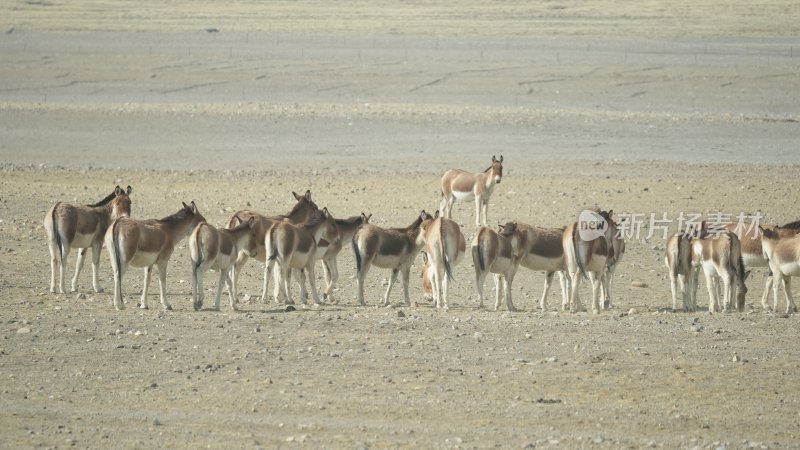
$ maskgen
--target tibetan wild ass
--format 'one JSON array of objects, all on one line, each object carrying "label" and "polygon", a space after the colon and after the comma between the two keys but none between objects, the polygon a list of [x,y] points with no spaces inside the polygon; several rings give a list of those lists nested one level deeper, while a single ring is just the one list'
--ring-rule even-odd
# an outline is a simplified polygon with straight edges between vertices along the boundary
[{"label": "tibetan wild ass", "polygon": [[[270,217],[265,216],[251,210],[241,210],[236,212],[229,220],[227,228],[233,228],[244,222],[248,221],[251,216],[255,218],[254,228],[256,233],[257,243],[257,250],[255,260],[266,263],[266,253],[264,245],[267,231],[277,222],[282,221],[288,221],[289,223],[298,224],[306,221],[314,214],[319,211],[317,205],[312,201],[310,189],[303,196],[293,192],[292,193],[297,202],[287,215],[281,215]],[[235,273],[238,277],[250,256],[246,251],[240,251],[236,262]],[[278,299],[279,289],[276,283],[275,298]],[[267,299],[262,299],[266,303]]]},{"label": "tibetan wild ass", "polygon": [[512,301],[511,288],[515,274],[522,259],[524,259],[527,246],[525,240],[525,233],[520,230],[513,221],[500,226],[499,232],[487,227],[480,228],[471,244],[471,251],[476,277],[476,287],[478,291],[480,303],[480,308],[483,308],[483,287],[486,276],[490,273],[494,274],[496,292],[494,310],[499,308],[501,297],[504,297],[506,305],[509,311],[516,311]]},{"label": "tibetan wild ass", "polygon": [[448,289],[448,279],[453,279],[452,268],[458,264],[464,255],[466,247],[465,239],[458,224],[452,220],[439,216],[439,210],[434,215],[434,220],[423,224],[423,230],[425,245],[424,251],[427,271],[423,270],[423,285],[426,276],[431,285],[431,290],[434,302],[436,308],[448,309],[447,293]]},{"label": "tibetan wild ass", "polygon": [[613,283],[614,274],[619,263],[626,250],[626,246],[624,238],[620,232],[619,224],[611,217],[612,211],[609,211],[609,217],[612,222],[612,227],[613,231],[611,237],[609,248],[609,254],[606,261],[606,268],[601,285],[601,299],[603,302],[603,309],[609,309],[612,307],[611,298],[611,290]]},{"label": "tibetan wild ass", "polygon": [[455,200],[466,200],[475,199],[476,209],[476,227],[487,226],[488,203],[496,184],[501,182],[503,171],[503,156],[501,155],[499,160],[492,156],[492,165],[481,173],[472,173],[457,169],[448,170],[443,176],[441,182],[441,193],[442,197],[440,207],[443,217],[452,219],[452,210]]},{"label": "tibetan wild ass", "polygon": [[683,311],[690,312],[695,310],[697,282],[695,278],[697,274],[692,265],[692,240],[705,237],[708,233],[707,225],[705,221],[698,226],[689,227],[674,234],[667,239],[664,261],[669,273],[672,298],[672,312],[677,311],[678,307],[677,300],[678,292],[680,288],[683,304]]},{"label": "tibetan wild ass", "polygon": [[162,219],[138,220],[126,217],[118,218],[109,228],[105,236],[105,244],[108,250],[114,274],[114,306],[119,310],[124,308],[121,291],[123,276],[129,267],[137,267],[144,268],[144,279],[140,306],[143,310],[147,308],[147,293],[153,265],[157,265],[159,274],[160,299],[163,307],[167,310],[173,309],[166,299],[166,278],[168,262],[178,242],[186,236],[201,222],[205,221],[192,200],[190,205],[183,203],[183,207],[177,212]]},{"label": "tibetan wild ass", "polygon": [[[726,311],[733,308],[733,299],[736,298],[736,309],[741,312],[744,308],[747,289],[745,282],[750,272],[745,272],[739,240],[735,233],[726,231],[719,233],[710,233],[705,237],[692,240],[692,266],[696,272],[691,279],[694,285],[689,287],[693,297],[696,292],[700,269],[704,272],[709,296],[709,312]],[[723,297],[721,306],[718,296],[718,284],[720,279],[723,284]],[[692,307],[696,306],[696,297],[690,300]]]},{"label": "tibetan wild ass", "polygon": [[[565,259],[565,264],[570,280],[570,307],[572,311],[583,311],[579,296],[579,286],[583,277],[588,277],[592,288],[592,299],[591,304],[593,313],[599,313],[600,307],[600,284],[606,281],[605,272],[612,246],[610,244],[611,240],[616,233],[616,227],[611,217],[612,211],[591,211],[592,216],[591,221],[582,219],[566,228],[562,237]],[[581,233],[585,226],[589,227],[590,233]],[[601,306],[606,307],[605,300]]]},{"label": "tibetan wild ass", "polygon": [[47,236],[51,260],[51,275],[50,292],[56,293],[56,264],[59,268],[59,277],[58,288],[60,293],[65,293],[65,265],[71,248],[79,249],[75,273],[71,283],[71,292],[77,290],[77,280],[84,263],[87,248],[92,248],[92,275],[93,287],[96,292],[103,292],[98,282],[98,269],[104,236],[111,223],[119,217],[126,217],[130,215],[132,189],[129,185],[125,191],[117,185],[114,191],[104,199],[92,205],[77,206],[61,202],[56,203],[48,212],[44,219],[44,226]]},{"label": "tibetan wild ass", "polygon": [[338,302],[333,298],[333,291],[338,280],[339,276],[337,260],[338,255],[343,247],[344,243],[352,242],[352,239],[356,231],[362,226],[368,223],[372,215],[371,213],[369,216],[362,212],[359,216],[353,216],[347,219],[335,219],[336,226],[339,234],[339,238],[336,242],[329,245],[325,254],[322,259],[326,287],[322,297],[334,304]]},{"label": "tibetan wild ass", "polygon": [[564,228],[543,228],[522,223],[517,223],[517,227],[525,236],[526,247],[525,255],[520,264],[524,267],[534,271],[545,271],[545,280],[542,295],[540,301],[541,310],[546,310],[546,301],[552,282],[554,274],[558,271],[562,293],[562,308],[566,309],[568,305],[569,285],[564,273],[565,269],[563,253],[562,238]]},{"label": "tibetan wild ass", "polygon": [[[321,304],[316,287],[315,263],[323,257],[329,245],[338,241],[339,237],[334,219],[326,208],[317,212],[306,222],[296,225],[290,223],[286,221],[278,222],[268,231],[265,240],[265,247],[267,251],[267,259],[264,272],[263,297],[266,298],[270,275],[276,262],[279,268],[276,280],[286,302],[291,304],[290,290],[291,270],[297,268],[298,282],[301,288],[301,300],[304,304],[307,297],[305,289],[305,280],[307,272],[315,304]],[[280,301],[277,295],[275,301]]]},{"label": "tibetan wild ass", "polygon": [[772,287],[773,293],[773,309],[777,311],[778,294],[779,288],[783,286],[787,304],[786,309],[787,314],[796,311],[791,291],[791,277],[800,275],[800,234],[781,233],[781,226],[774,229],[759,226],[762,235],[762,246],[774,278]]},{"label": "tibetan wild ass", "polygon": [[411,225],[405,228],[391,228],[385,229],[372,224],[366,224],[357,231],[353,237],[352,243],[356,262],[358,289],[358,300],[361,305],[365,305],[364,294],[364,284],[367,273],[372,265],[381,268],[387,268],[392,270],[387,289],[385,293],[383,305],[388,306],[391,289],[397,278],[398,274],[402,274],[403,279],[404,297],[406,305],[410,305],[409,288],[410,269],[424,243],[424,235],[421,228],[425,222],[434,220],[432,216],[423,210]]},{"label": "tibetan wild ass", "polygon": [[248,221],[231,229],[217,228],[203,221],[196,226],[189,239],[189,247],[193,274],[192,278],[193,306],[196,311],[202,308],[204,298],[203,275],[206,270],[210,269],[219,271],[219,281],[217,287],[214,310],[220,310],[220,299],[223,287],[227,283],[228,287],[231,309],[237,310],[236,299],[236,286],[235,265],[239,251],[245,251],[251,256],[255,256],[257,245],[254,224],[256,219],[251,216]]},{"label": "tibetan wild ass", "polygon": [[[754,227],[751,229],[741,226],[737,223],[731,223],[726,226],[726,230],[735,232],[740,241],[743,260],[746,268],[765,267],[769,267],[769,261],[762,247],[762,234],[758,228]],[[789,237],[794,235],[800,233],[800,221],[795,221],[781,226],[767,225],[762,227],[766,229],[771,229],[777,232],[783,237]],[[772,290],[773,278],[771,269],[769,269],[761,302],[764,309],[770,309],[768,302],[769,293]]]}]

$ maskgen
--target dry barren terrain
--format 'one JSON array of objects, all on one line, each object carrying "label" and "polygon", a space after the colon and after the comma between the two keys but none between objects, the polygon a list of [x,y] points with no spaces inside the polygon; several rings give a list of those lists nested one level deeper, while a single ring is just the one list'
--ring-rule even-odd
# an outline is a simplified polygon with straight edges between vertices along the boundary
[{"label": "dry barren terrain", "polygon": [[[800,445],[798,316],[763,310],[760,300],[766,270],[753,271],[745,313],[672,312],[660,230],[650,227],[650,217],[675,221],[683,213],[759,216],[764,224],[798,220],[800,50],[798,9],[790,2],[524,2],[200,2],[13,1],[0,4],[0,261],[0,448],[222,448],[431,448],[542,447],[791,448]],[[100,259],[102,293],[93,293],[87,266],[74,294],[48,294],[49,265],[42,218],[56,200],[84,204],[100,200],[117,185],[133,185],[133,216],[160,219],[193,199],[210,223],[221,226],[240,207],[278,215],[292,207],[291,191],[311,190],[315,201],[340,217],[367,211],[380,226],[406,226],[420,211],[438,208],[440,174],[453,166],[477,172],[502,153],[505,177],[489,203],[490,224],[511,220],[556,227],[572,222],[582,208],[598,206],[643,219],[617,271],[613,309],[600,314],[560,312],[558,288],[551,292],[545,312],[537,308],[544,275],[521,270],[512,289],[518,313],[479,309],[469,257],[456,268],[449,312],[436,311],[422,296],[420,279],[412,277],[412,306],[404,306],[399,285],[388,308],[377,307],[389,272],[373,268],[367,280],[367,307],[357,306],[353,255],[346,249],[340,257],[339,303],[293,310],[258,300],[264,266],[251,261],[241,274],[242,309],[192,311],[188,249],[183,240],[170,263],[166,289],[175,311],[162,311],[152,286],[149,311],[136,308],[142,272],[130,271],[124,281],[127,309],[112,309],[109,257]],[[473,205],[457,203],[454,214],[469,239],[474,234]],[[700,286],[700,307],[707,307],[705,288]]]}]

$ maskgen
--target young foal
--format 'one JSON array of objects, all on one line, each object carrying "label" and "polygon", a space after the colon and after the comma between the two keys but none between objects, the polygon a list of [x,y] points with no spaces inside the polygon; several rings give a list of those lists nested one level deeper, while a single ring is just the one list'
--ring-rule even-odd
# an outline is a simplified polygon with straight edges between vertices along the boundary
[{"label": "young foal", "polygon": [[235,264],[240,251],[245,252],[251,256],[255,255],[257,247],[256,235],[254,226],[255,218],[251,216],[248,221],[230,229],[218,229],[206,222],[202,222],[196,226],[190,237],[189,247],[193,273],[192,279],[193,305],[196,311],[202,308],[204,296],[203,285],[203,273],[209,269],[220,271],[214,309],[219,311],[221,292],[226,281],[228,286],[231,309],[237,310],[236,299],[236,281]]},{"label": "young foal", "polygon": [[492,156],[492,165],[481,173],[471,173],[456,169],[448,170],[443,176],[441,182],[442,199],[440,206],[443,217],[451,219],[453,203],[457,200],[466,200],[475,199],[476,207],[476,227],[486,226],[489,200],[495,185],[501,183],[503,167],[503,155],[499,160]]},{"label": "young foal", "polygon": [[517,223],[517,228],[525,235],[526,249],[525,256],[521,261],[522,266],[534,271],[545,271],[545,279],[543,291],[540,301],[541,310],[546,310],[546,300],[552,283],[553,275],[558,271],[562,293],[562,308],[567,309],[569,290],[568,281],[564,275],[564,253],[561,241],[564,228],[549,229],[537,227],[522,223]]},{"label": "young foal", "polygon": [[423,286],[426,278],[430,281],[432,295],[436,308],[448,309],[447,295],[448,289],[448,279],[453,279],[452,268],[458,264],[464,255],[466,246],[464,237],[457,223],[447,218],[438,217],[440,212],[436,211],[433,221],[422,223],[425,245],[424,251],[427,270],[423,272]]},{"label": "young foal", "polygon": [[353,236],[352,243],[356,261],[358,288],[358,300],[361,305],[365,305],[364,296],[364,283],[367,273],[372,265],[382,268],[387,268],[392,270],[385,296],[383,306],[387,306],[389,302],[389,295],[398,274],[402,272],[405,304],[410,306],[409,287],[410,269],[424,242],[424,236],[422,232],[422,224],[434,218],[423,210],[413,223],[405,228],[390,228],[386,229],[370,224],[363,225]]},{"label": "young foal", "polygon": [[333,298],[333,291],[339,276],[337,261],[337,257],[343,247],[343,243],[347,242],[351,242],[356,231],[362,226],[367,224],[372,215],[367,216],[363,211],[359,216],[353,216],[347,219],[335,219],[336,226],[339,234],[339,239],[335,242],[328,246],[325,254],[322,259],[326,287],[322,297],[333,303],[338,303]]},{"label": "young foal", "polygon": [[476,235],[471,244],[471,251],[476,277],[476,287],[478,291],[480,303],[480,308],[483,308],[483,287],[486,275],[490,273],[495,274],[496,295],[494,308],[495,312],[499,308],[501,296],[505,298],[506,305],[509,311],[517,311],[512,302],[511,287],[516,272],[521,261],[525,256],[527,245],[524,232],[518,228],[516,223],[510,222],[500,228],[499,232],[487,227],[481,228]]},{"label": "young foal", "polygon": [[44,219],[44,226],[47,236],[51,260],[51,275],[50,292],[56,293],[56,265],[59,265],[59,293],[64,293],[65,264],[71,248],[79,248],[75,273],[71,283],[71,292],[76,290],[77,280],[84,263],[86,248],[92,248],[92,275],[93,287],[96,292],[103,292],[98,282],[98,270],[104,235],[110,224],[118,217],[126,217],[130,215],[132,189],[129,185],[125,191],[117,185],[114,191],[101,201],[91,205],[77,206],[61,202],[56,203],[48,212]]},{"label": "young foal", "polygon": [[[709,312],[726,311],[733,307],[733,298],[736,297],[736,310],[743,311],[747,289],[745,282],[749,273],[744,271],[744,264],[742,259],[740,242],[736,234],[727,231],[717,235],[709,235],[703,238],[692,240],[692,264],[695,271],[703,270],[705,276],[709,297]],[[718,298],[717,291],[718,283],[721,278],[723,285],[723,297],[721,306]],[[694,285],[690,287],[690,291],[694,297],[698,280],[698,274],[694,274],[691,279]],[[691,302],[692,306],[696,306],[696,298],[692,298]]]},{"label": "young foal", "polygon": [[796,312],[796,308],[791,291],[791,277],[800,275],[800,234],[792,233],[781,233],[786,230],[779,227],[772,229],[759,226],[762,236],[762,244],[764,253],[769,260],[769,266],[772,272],[774,279],[772,288],[773,292],[773,310],[777,310],[778,294],[781,285],[783,285],[787,304],[786,313]]},{"label": "young foal", "polygon": [[[297,269],[298,279],[301,289],[301,300],[304,304],[306,296],[305,287],[305,273],[307,271],[315,304],[321,304],[316,287],[315,265],[317,260],[321,259],[327,250],[328,245],[339,242],[339,237],[335,221],[326,208],[311,217],[308,222],[298,225],[294,225],[285,221],[276,223],[267,233],[265,240],[265,247],[268,253],[264,276],[263,296],[266,297],[269,280],[269,275],[277,261],[280,273],[276,277],[276,284],[279,284],[284,297],[287,303],[292,303],[289,290],[291,269]],[[276,303],[280,299],[276,295]]]},{"label": "young foal", "polygon": [[105,244],[109,253],[114,274],[114,306],[119,310],[124,308],[121,290],[123,276],[129,267],[144,267],[144,280],[140,308],[147,309],[147,293],[153,264],[157,265],[159,274],[160,299],[164,308],[168,310],[172,309],[166,298],[166,275],[167,265],[177,243],[186,236],[201,222],[205,221],[192,200],[190,205],[183,204],[183,208],[176,213],[162,219],[138,220],[126,217],[118,218],[109,228],[105,236]]}]

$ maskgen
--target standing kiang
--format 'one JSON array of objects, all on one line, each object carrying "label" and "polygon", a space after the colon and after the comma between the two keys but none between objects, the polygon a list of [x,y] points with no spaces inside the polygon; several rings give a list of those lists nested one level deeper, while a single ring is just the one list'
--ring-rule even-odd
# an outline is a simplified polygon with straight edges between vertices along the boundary
[{"label": "standing kiang", "polygon": [[51,260],[51,273],[50,292],[56,293],[56,266],[58,266],[59,277],[58,286],[59,293],[65,293],[65,266],[70,250],[74,248],[79,249],[75,273],[71,283],[71,292],[76,291],[78,278],[84,264],[86,249],[92,248],[92,279],[95,292],[103,292],[98,282],[98,270],[104,235],[112,222],[120,217],[128,217],[131,212],[131,185],[124,190],[117,185],[113,192],[97,203],[89,205],[73,205],[62,202],[56,203],[48,212],[44,219],[44,226],[47,236]]},{"label": "standing kiang", "polygon": [[440,209],[444,218],[452,218],[452,211],[453,205],[457,200],[462,201],[474,199],[476,207],[476,227],[487,226],[488,205],[495,186],[501,182],[503,174],[503,155],[498,160],[492,155],[492,164],[487,169],[480,173],[472,173],[457,169],[448,170],[443,176],[441,182],[441,200]]}]

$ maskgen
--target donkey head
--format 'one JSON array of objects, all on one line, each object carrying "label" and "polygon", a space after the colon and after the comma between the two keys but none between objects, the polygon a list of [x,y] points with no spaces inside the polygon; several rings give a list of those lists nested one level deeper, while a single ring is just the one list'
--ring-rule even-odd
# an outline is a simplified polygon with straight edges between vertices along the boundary
[{"label": "donkey head", "polygon": [[126,190],[123,190],[120,186],[116,186],[113,199],[111,201],[111,216],[113,220],[119,217],[129,217],[131,212],[131,201],[129,196],[132,192],[132,187],[128,185]]},{"label": "donkey head", "polygon": [[255,226],[255,216],[251,216],[246,223],[246,226],[249,230],[246,241],[244,250],[247,252],[250,257],[255,257],[257,254],[258,245],[259,241],[257,237],[257,230]]},{"label": "donkey head", "polygon": [[492,156],[492,165],[490,168],[491,175],[494,179],[496,184],[500,184],[503,174],[503,168],[502,164],[503,160],[503,156],[501,155],[499,160]]}]

